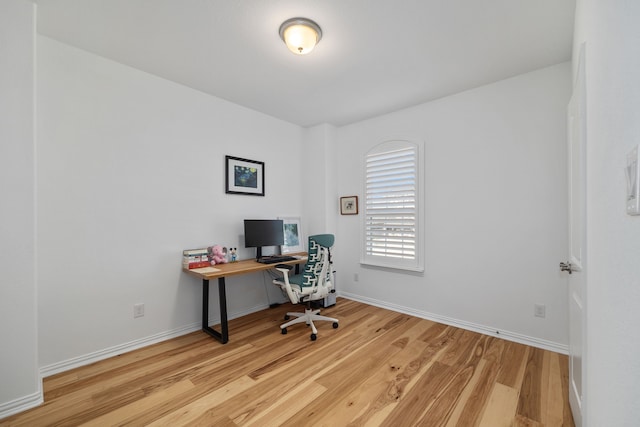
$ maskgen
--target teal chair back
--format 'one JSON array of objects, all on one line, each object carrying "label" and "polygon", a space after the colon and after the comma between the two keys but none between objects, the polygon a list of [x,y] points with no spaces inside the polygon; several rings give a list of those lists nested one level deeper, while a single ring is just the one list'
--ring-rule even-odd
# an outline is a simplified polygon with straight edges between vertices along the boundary
[{"label": "teal chair back", "polygon": [[[301,285],[303,287],[314,286],[318,279],[318,275],[321,274],[323,263],[321,263],[322,257],[322,248],[330,249],[333,246],[335,239],[334,235],[330,234],[322,234],[318,235],[313,235],[308,237],[308,259],[303,270]],[[329,258],[323,261],[329,263]],[[325,271],[329,271],[329,266]]]}]

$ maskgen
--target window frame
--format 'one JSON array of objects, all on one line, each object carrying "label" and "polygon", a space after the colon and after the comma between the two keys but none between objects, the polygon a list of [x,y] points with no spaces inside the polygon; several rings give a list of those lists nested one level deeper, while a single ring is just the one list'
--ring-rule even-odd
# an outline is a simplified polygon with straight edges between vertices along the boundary
[{"label": "window frame", "polygon": [[[361,240],[360,263],[363,265],[401,270],[413,272],[424,272],[424,195],[423,191],[424,175],[424,162],[423,145],[416,140],[395,139],[382,142],[372,147],[365,153],[363,161],[363,200],[361,208],[363,212],[361,220]],[[414,222],[415,230],[415,258],[411,259],[395,256],[374,255],[368,252],[367,248],[369,231],[368,226],[368,218],[370,214],[370,196],[368,192],[368,182],[369,176],[368,163],[372,156],[378,156],[395,151],[405,150],[413,148],[415,155],[415,169],[413,169],[415,176],[414,190],[415,204],[414,208],[415,218]]]}]

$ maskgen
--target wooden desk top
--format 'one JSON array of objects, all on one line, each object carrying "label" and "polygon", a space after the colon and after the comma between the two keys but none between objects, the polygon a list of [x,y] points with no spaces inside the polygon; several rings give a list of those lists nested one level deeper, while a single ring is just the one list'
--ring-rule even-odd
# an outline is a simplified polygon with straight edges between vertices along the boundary
[{"label": "wooden desk top", "polygon": [[237,275],[247,274],[275,268],[276,264],[285,264],[289,265],[302,264],[307,261],[307,255],[306,251],[301,253],[287,254],[284,256],[299,256],[303,258],[290,261],[287,261],[274,264],[265,264],[259,263],[254,259],[244,260],[222,264],[216,264],[213,268],[219,271],[208,272],[204,273],[197,271],[199,269],[191,269],[183,268],[183,271],[191,275],[199,278],[208,280]]}]

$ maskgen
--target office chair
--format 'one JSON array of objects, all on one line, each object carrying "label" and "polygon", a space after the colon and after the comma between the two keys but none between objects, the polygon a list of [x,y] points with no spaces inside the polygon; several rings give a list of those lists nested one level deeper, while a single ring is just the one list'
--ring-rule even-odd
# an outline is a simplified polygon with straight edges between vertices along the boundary
[{"label": "office chair", "polygon": [[338,319],[319,315],[320,309],[313,310],[311,306],[312,301],[324,299],[329,293],[334,292],[333,286],[330,249],[335,241],[333,234],[322,234],[309,236],[309,241],[308,259],[301,274],[289,275],[292,266],[286,265],[277,265],[276,268],[283,273],[282,279],[276,279],[272,282],[281,287],[287,294],[292,303],[306,303],[305,313],[290,312],[285,315],[285,320],[295,317],[294,319],[281,325],[281,333],[286,334],[289,326],[299,323],[305,323],[312,328],[311,340],[315,341],[317,337],[317,330],[313,321],[331,321],[334,329],[338,327]]}]

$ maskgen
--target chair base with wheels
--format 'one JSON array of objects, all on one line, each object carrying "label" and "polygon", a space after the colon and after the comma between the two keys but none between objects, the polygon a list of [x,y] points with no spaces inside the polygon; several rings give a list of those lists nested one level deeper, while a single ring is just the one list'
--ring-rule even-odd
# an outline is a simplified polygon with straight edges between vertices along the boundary
[{"label": "chair base with wheels", "polygon": [[312,332],[310,338],[312,341],[316,341],[318,332],[313,322],[314,321],[328,321],[332,322],[333,329],[338,328],[339,324],[338,319],[320,315],[320,310],[307,307],[304,313],[296,312],[289,312],[284,316],[284,320],[289,320],[292,316],[294,319],[281,325],[280,326],[282,334],[286,334],[289,326],[300,323],[305,323],[309,326],[311,326]]}]

